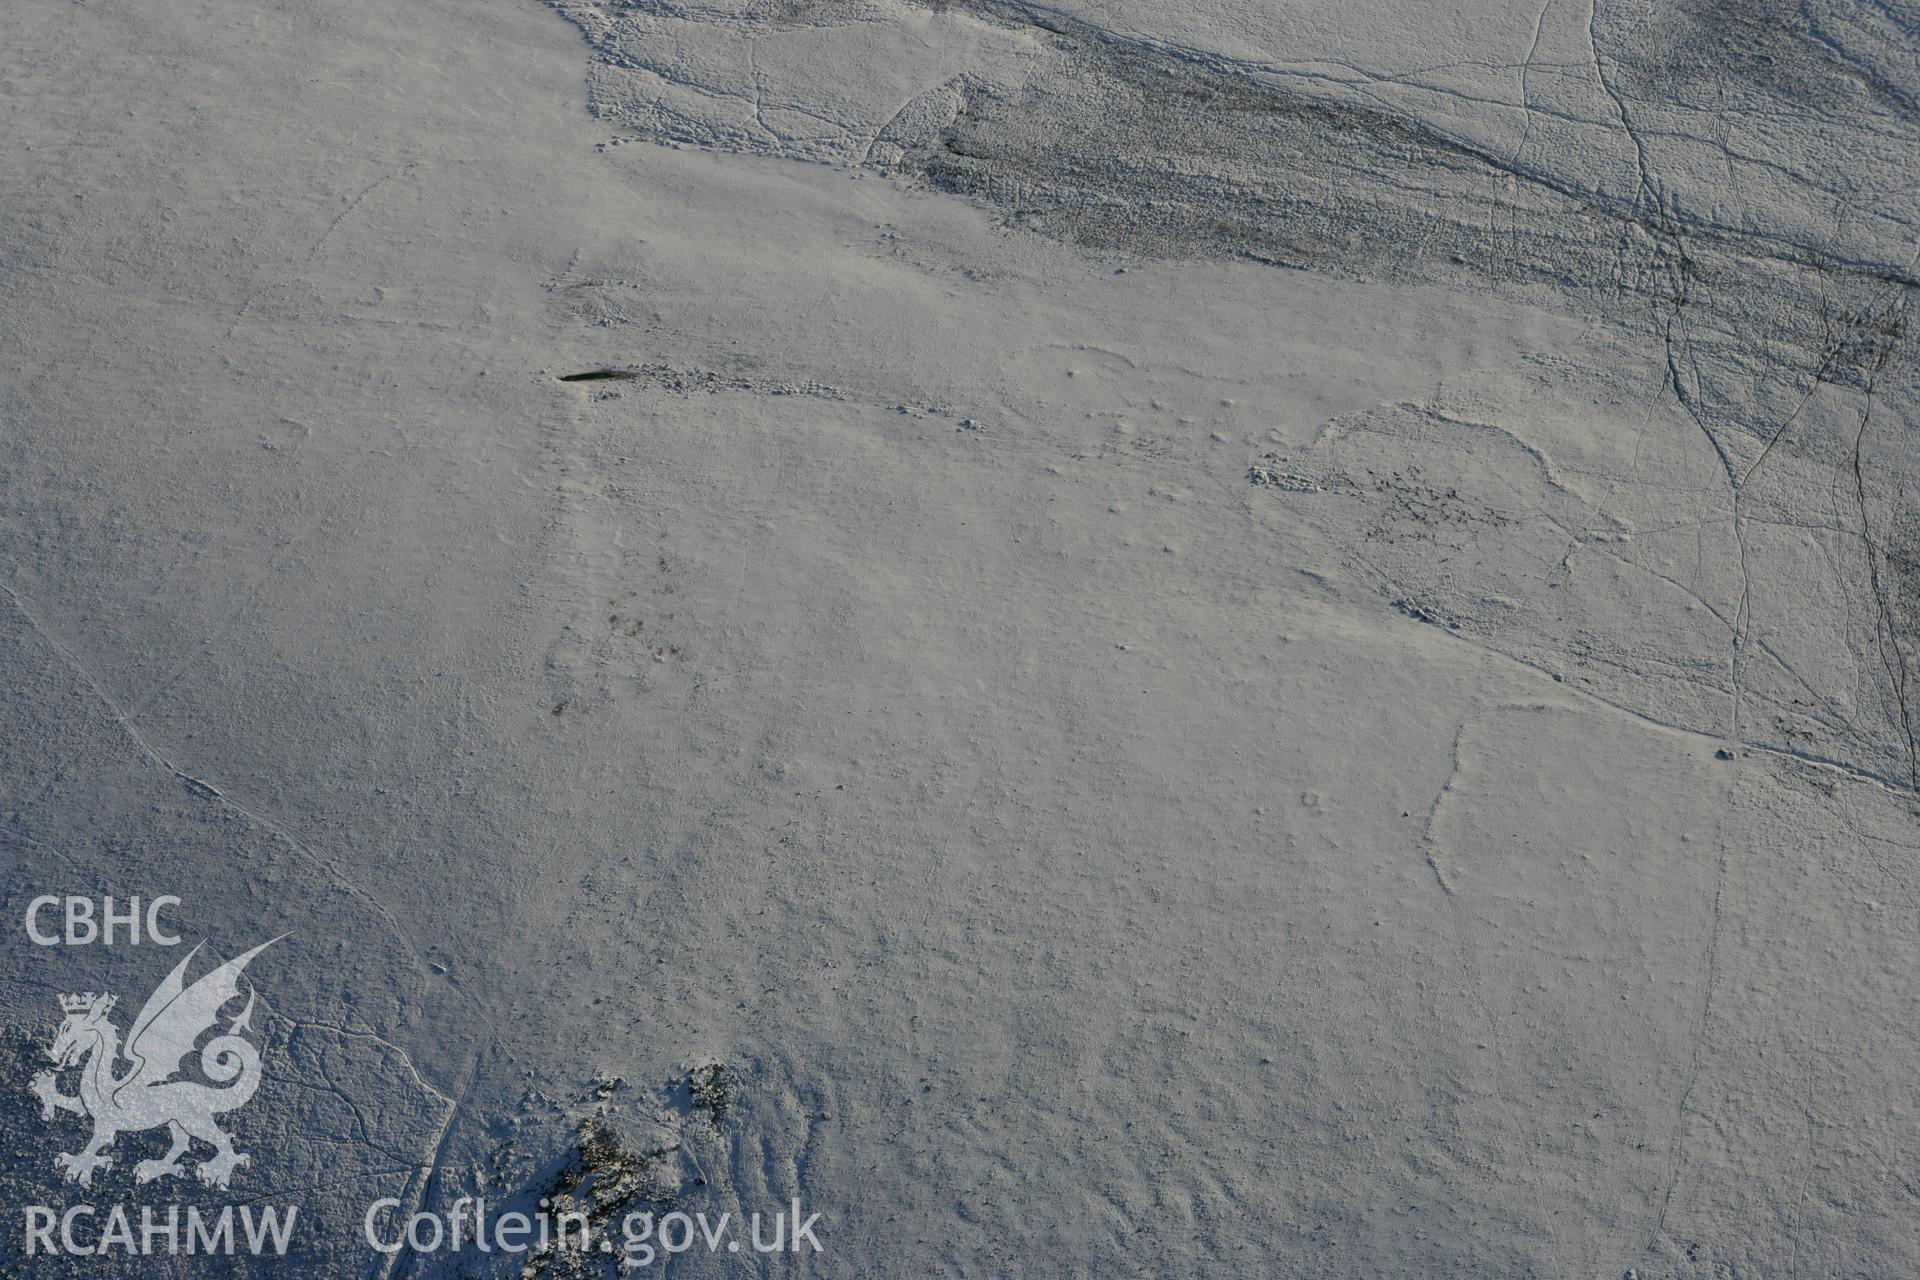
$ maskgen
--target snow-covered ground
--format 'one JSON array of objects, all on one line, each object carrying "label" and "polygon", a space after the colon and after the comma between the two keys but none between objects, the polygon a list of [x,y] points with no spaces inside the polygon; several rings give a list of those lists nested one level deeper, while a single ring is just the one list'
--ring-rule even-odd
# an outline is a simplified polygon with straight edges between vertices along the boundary
[{"label": "snow-covered ground", "polygon": [[[636,1275],[1896,1277],[1920,1273],[1920,812],[1920,381],[1909,317],[1920,243],[1920,16],[1909,3],[1133,3],[479,0],[9,0],[0,14],[0,830],[5,847],[0,1273],[39,1276],[561,1277],[613,1274],[621,1255],[373,1248],[368,1206],[392,1239],[410,1214],[578,1208],[600,1232],[649,1214],[818,1214],[819,1252],[693,1247]],[[135,1168],[167,1154],[165,1130],[129,1124],[83,1187],[54,1164],[87,1143],[88,1116],[41,1108],[35,1077],[74,1097],[89,1066],[47,1056],[76,992],[114,992],[116,1034],[198,941],[186,979],[287,932],[250,964],[218,1027],[260,1046],[259,1095],[219,1121],[250,1158],[224,1188]],[[92,1245],[112,1209],[297,1207],[287,1254],[78,1256],[28,1228],[83,1203]],[[68,897],[159,897],[181,946],[36,945]]]}]

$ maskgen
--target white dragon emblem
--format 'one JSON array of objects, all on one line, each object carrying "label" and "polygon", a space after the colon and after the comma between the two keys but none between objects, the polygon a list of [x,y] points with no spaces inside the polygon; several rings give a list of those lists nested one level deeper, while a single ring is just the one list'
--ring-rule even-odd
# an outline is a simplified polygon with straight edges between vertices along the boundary
[{"label": "white dragon emblem", "polygon": [[[94,1173],[111,1167],[112,1158],[104,1153],[119,1134],[168,1126],[173,1146],[162,1159],[141,1161],[135,1168],[136,1181],[144,1183],[182,1173],[180,1160],[195,1139],[212,1146],[216,1154],[197,1165],[196,1174],[203,1183],[226,1189],[234,1170],[250,1162],[214,1122],[214,1116],[244,1106],[255,1094],[261,1075],[259,1051],[241,1032],[248,1031],[255,1000],[250,991],[245,1009],[199,1051],[200,1070],[214,1085],[176,1078],[204,1032],[216,1025],[221,1009],[240,994],[239,977],[249,962],[279,937],[250,950],[186,986],[184,976],[198,946],[160,983],[134,1020],[122,1050],[121,1032],[107,1017],[118,1001],[110,994],[61,995],[64,1020],[48,1052],[57,1069],[38,1074],[31,1083],[47,1121],[60,1110],[92,1118],[93,1136],[80,1153],[56,1155],[54,1162],[68,1180],[89,1186]],[[59,1093],[58,1072],[80,1066],[77,1096]],[[116,1077],[115,1068],[123,1056],[132,1067]]]}]

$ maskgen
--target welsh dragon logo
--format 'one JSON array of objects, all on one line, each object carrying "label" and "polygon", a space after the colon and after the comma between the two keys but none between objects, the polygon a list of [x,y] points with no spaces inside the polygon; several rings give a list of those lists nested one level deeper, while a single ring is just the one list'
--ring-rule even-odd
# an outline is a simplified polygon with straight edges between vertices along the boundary
[{"label": "welsh dragon logo", "polygon": [[[200,1072],[214,1084],[177,1078],[203,1033],[216,1027],[222,1008],[240,995],[240,976],[248,964],[279,937],[245,952],[187,986],[184,976],[198,946],[160,983],[136,1016],[122,1046],[121,1032],[107,1016],[118,1003],[112,994],[61,995],[64,1020],[48,1051],[57,1068],[35,1076],[31,1088],[42,1104],[42,1118],[51,1121],[61,1111],[92,1118],[92,1138],[78,1154],[58,1154],[53,1161],[67,1180],[89,1186],[95,1172],[111,1168],[112,1158],[105,1153],[119,1134],[167,1126],[173,1143],[164,1158],[143,1160],[135,1168],[136,1181],[145,1183],[182,1173],[180,1161],[195,1140],[214,1147],[215,1155],[200,1162],[195,1171],[202,1183],[226,1189],[233,1172],[250,1161],[214,1122],[214,1116],[241,1108],[255,1095],[261,1076],[259,1051],[241,1032],[251,1031],[254,994],[225,1030],[199,1049]],[[59,1093],[58,1073],[79,1066],[78,1095]],[[131,1064],[124,1074],[115,1074],[122,1059]]]}]

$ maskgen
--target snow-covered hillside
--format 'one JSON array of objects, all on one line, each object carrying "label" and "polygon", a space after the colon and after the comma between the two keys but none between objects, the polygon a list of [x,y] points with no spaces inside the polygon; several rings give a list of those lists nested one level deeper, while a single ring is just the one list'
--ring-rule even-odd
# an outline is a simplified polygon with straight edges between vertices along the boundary
[{"label": "snow-covered hillside", "polygon": [[[1920,264],[1920,14],[1905,2],[1444,4],[541,0],[10,0],[0,13],[0,836],[5,848],[0,1272],[11,1275],[452,1277],[693,1276],[1901,1277],[1920,1271],[1920,1031],[1911,976],[1920,966],[1920,380],[1909,313]],[[213,1186],[205,1138],[167,1169],[168,1131],[212,1093],[143,1093],[143,1007],[198,942],[184,984],[283,933],[190,1030],[258,1046],[259,1093],[215,1118],[249,1160]],[[286,1251],[141,1248],[141,1213],[294,1210]],[[478,1250],[470,1224],[576,1210],[611,1250]],[[66,929],[67,898],[153,904],[175,946]],[[623,1226],[680,1215],[734,1235],[625,1255]],[[797,1210],[819,1240],[762,1253],[745,1223]],[[468,1226],[467,1248],[401,1240],[410,1215]],[[222,1082],[213,1051],[185,1059],[191,1089]]]}]

